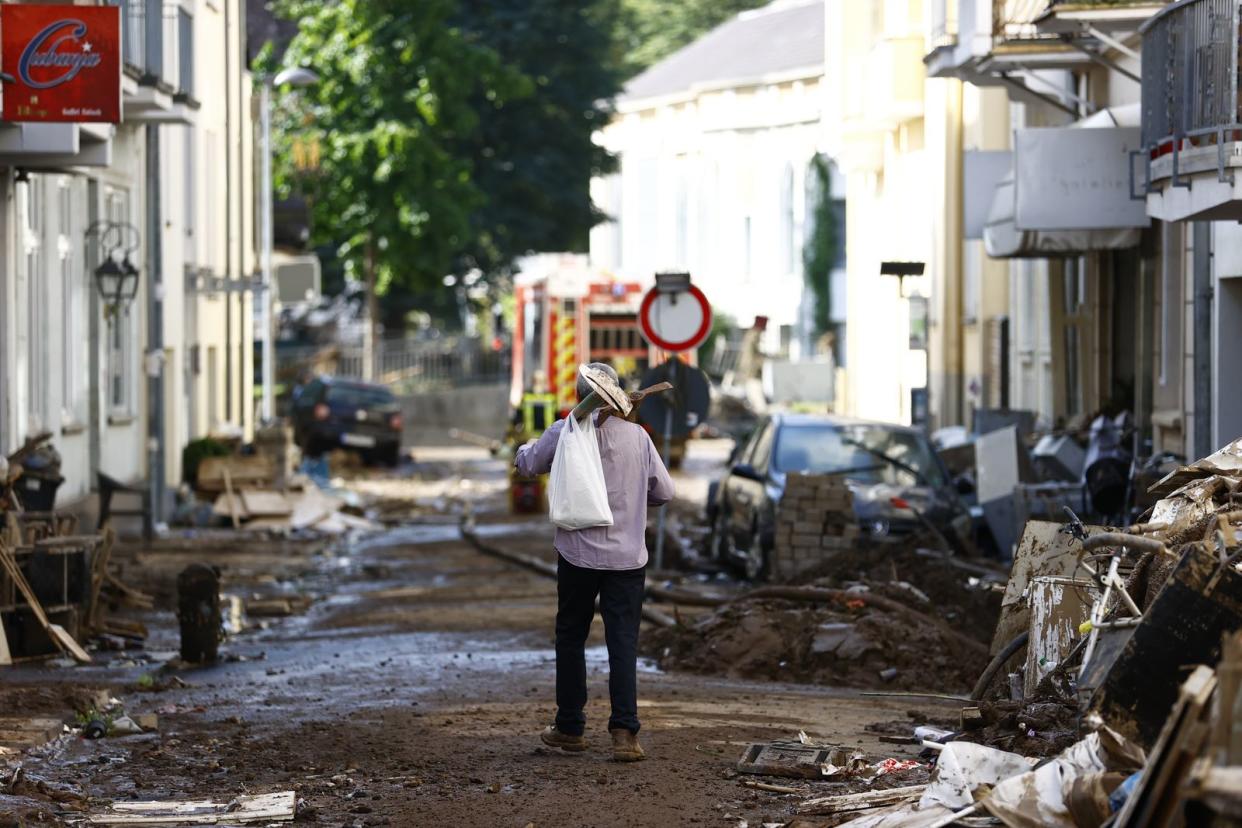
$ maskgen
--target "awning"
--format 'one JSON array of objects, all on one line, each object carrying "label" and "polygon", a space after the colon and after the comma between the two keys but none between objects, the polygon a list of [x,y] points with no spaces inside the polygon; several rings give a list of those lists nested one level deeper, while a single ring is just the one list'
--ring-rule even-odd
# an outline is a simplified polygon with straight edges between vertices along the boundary
[{"label": "awning", "polygon": [[1087,252],[1129,248],[1139,245],[1141,230],[1137,228],[1035,231],[1018,231],[1014,218],[1016,201],[1014,175],[1011,171],[996,187],[996,194],[983,231],[984,247],[991,258],[1050,258],[1076,256]]},{"label": "awning", "polygon": [[1144,202],[1131,199],[1130,152],[1139,145],[1138,128],[1139,108],[1137,104],[1103,110],[1066,128],[1017,130],[1013,169],[997,184],[983,233],[985,248],[992,258],[1053,257],[1079,255],[1086,252],[1129,248],[1139,245],[1142,229],[1150,225]]},{"label": "awning", "polygon": [[75,167],[107,167],[111,162],[113,127],[103,124],[50,123],[10,123],[0,124],[0,166],[12,166],[35,170],[57,170]]}]

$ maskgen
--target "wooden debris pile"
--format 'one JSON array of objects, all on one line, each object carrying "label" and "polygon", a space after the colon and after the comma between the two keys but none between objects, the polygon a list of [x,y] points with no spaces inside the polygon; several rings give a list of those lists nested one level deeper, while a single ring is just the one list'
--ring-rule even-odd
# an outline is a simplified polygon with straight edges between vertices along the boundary
[{"label": "wooden debris pile", "polygon": [[76,517],[61,513],[22,513],[11,511],[5,513],[5,527],[0,533],[0,664],[10,664],[24,659],[63,654],[82,664],[93,660],[80,642],[94,635],[110,635],[133,641],[146,638],[147,631],[142,624],[111,617],[107,609],[122,606],[151,610],[154,599],[124,584],[109,568],[115,536],[110,527],[100,534],[78,534]]},{"label": "wooden debris pile", "polygon": [[800,813],[852,815],[851,828],[952,824],[961,819],[989,816],[1011,826],[1048,825],[1069,828],[1152,828],[1168,826],[1242,825],[1242,498],[1242,443],[1240,439],[1213,455],[1170,474],[1151,489],[1161,498],[1140,523],[1124,529],[1031,522],[1019,544],[991,650],[993,658],[961,712],[961,729],[925,746],[937,753],[937,766],[917,801],[889,804],[885,796],[818,798],[804,803]]},{"label": "wooden debris pile", "polygon": [[294,531],[309,531],[336,536],[351,531],[371,531],[380,527],[375,522],[346,511],[347,504],[343,499],[323,491],[308,478],[297,475],[285,476],[284,467],[270,455],[256,454],[205,458],[199,466],[196,485],[199,495],[210,499],[214,517],[230,523],[236,529],[282,533]]}]

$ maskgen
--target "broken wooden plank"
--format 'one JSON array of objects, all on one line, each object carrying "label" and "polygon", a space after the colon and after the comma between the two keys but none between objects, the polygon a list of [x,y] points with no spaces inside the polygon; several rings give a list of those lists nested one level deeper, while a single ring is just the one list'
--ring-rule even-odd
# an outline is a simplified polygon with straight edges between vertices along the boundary
[{"label": "broken wooden plank", "polygon": [[222,469],[225,488],[225,493],[228,499],[229,510],[232,523],[234,529],[238,529],[240,525],[238,502],[238,497],[235,492],[232,481],[230,469],[226,466]]},{"label": "broken wooden plank", "polygon": [[192,825],[241,824],[278,821],[283,822],[293,821],[296,808],[296,795],[293,790],[276,793],[248,796],[239,796],[230,802],[219,803],[209,800],[170,802],[149,801],[141,802],[114,802],[108,810],[88,815],[88,823],[95,825]]},{"label": "broken wooden plank", "polygon": [[47,630],[53,640],[61,649],[69,654],[76,661],[80,663],[89,663],[93,660],[89,653],[74,639],[72,635],[59,624],[52,623],[47,626]]},{"label": "broken wooden plank", "polygon": [[796,807],[797,813],[809,815],[828,815],[853,811],[865,810],[918,800],[926,788],[924,784],[887,789],[809,799]]},{"label": "broken wooden plank", "polygon": [[0,666],[11,666],[13,662],[12,657],[2,619],[0,619]]}]

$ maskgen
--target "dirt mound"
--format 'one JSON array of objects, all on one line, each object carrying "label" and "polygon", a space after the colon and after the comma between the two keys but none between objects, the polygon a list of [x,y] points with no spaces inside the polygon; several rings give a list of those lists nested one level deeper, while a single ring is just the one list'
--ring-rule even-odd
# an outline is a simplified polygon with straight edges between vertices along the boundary
[{"label": "dirt mound", "polygon": [[974,560],[967,561],[917,552],[912,549],[887,545],[857,545],[838,554],[821,566],[799,578],[798,583],[839,588],[862,584],[953,624],[959,631],[986,643],[990,642],[999,616],[1002,594],[988,587],[988,580],[1004,585],[1009,573],[998,568],[990,575],[991,567]]},{"label": "dirt mound", "polygon": [[1000,594],[955,563],[893,548],[845,550],[824,566],[798,580],[805,585],[855,590],[859,600],[827,603],[811,603],[778,599],[745,600],[728,604],[696,620],[672,628],[649,631],[644,637],[644,649],[662,668],[743,677],[855,687],[968,692],[987,663],[986,649],[970,650],[930,623],[917,623],[908,615],[872,605],[864,599],[868,593],[892,599],[922,614],[947,622],[955,631],[987,644],[999,616]]},{"label": "dirt mound", "polygon": [[78,685],[46,684],[42,685],[12,685],[0,687],[0,709],[6,716],[23,716],[66,717],[72,713],[82,713],[92,710],[100,703],[104,688]]},{"label": "dirt mound", "polygon": [[988,661],[983,653],[964,653],[937,629],[916,626],[904,618],[869,607],[846,609],[776,600],[755,600],[728,605],[690,625],[650,631],[644,635],[645,649],[662,668],[753,678],[869,688],[928,689],[957,692],[969,688]]}]

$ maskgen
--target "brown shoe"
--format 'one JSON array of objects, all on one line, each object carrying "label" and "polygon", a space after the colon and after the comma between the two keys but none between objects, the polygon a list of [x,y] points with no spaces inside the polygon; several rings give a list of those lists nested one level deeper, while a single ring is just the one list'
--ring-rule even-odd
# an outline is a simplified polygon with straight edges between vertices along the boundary
[{"label": "brown shoe", "polygon": [[614,759],[619,762],[637,762],[646,758],[645,752],[639,743],[637,735],[625,729],[614,729],[610,731],[612,738]]},{"label": "brown shoe", "polygon": [[541,741],[546,745],[570,752],[581,752],[587,749],[586,739],[582,735],[575,736],[563,733],[554,725],[549,725],[540,734]]}]

